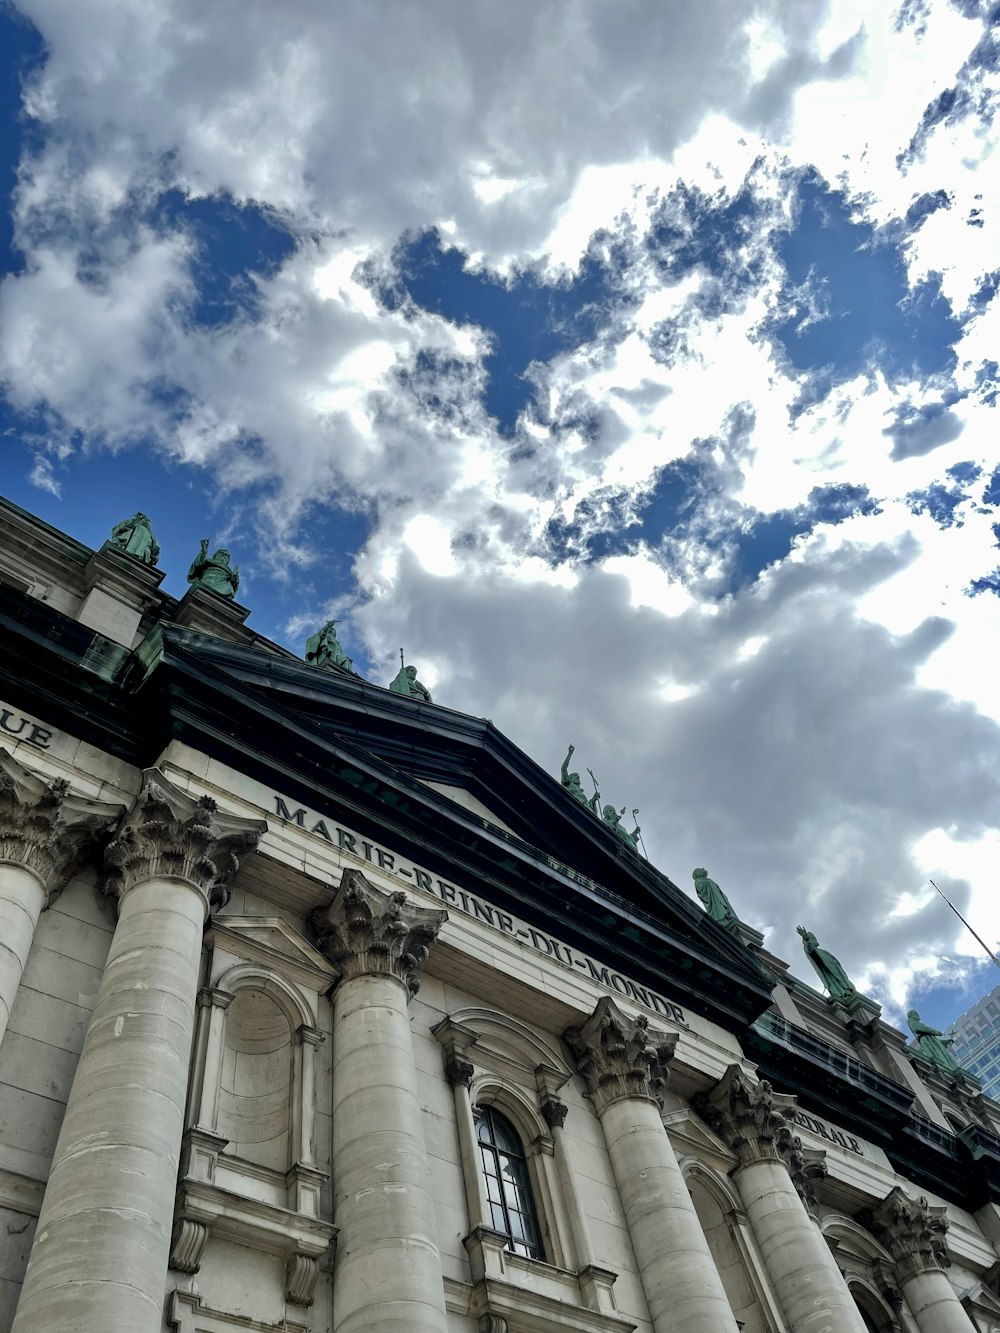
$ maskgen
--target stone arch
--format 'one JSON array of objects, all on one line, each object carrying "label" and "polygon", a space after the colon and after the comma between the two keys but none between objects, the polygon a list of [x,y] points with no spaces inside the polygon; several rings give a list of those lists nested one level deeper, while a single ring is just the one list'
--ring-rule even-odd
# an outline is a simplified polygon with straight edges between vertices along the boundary
[{"label": "stone arch", "polygon": [[449,1014],[450,1021],[475,1032],[477,1039],[474,1049],[474,1059],[498,1074],[504,1074],[531,1087],[535,1086],[534,1072],[540,1065],[549,1068],[564,1082],[569,1080],[573,1071],[563,1055],[558,1039],[545,1037],[515,1018],[496,1010],[478,1006],[470,1006]]},{"label": "stone arch", "polygon": [[699,1160],[686,1157],[679,1163],[693,1203],[734,1315],[748,1333],[776,1333],[782,1326],[777,1304],[738,1194],[730,1180]]},{"label": "stone arch", "polygon": [[892,1298],[902,1299],[895,1287],[892,1256],[869,1231],[852,1219],[839,1214],[829,1214],[821,1221],[821,1232],[832,1250],[850,1291],[868,1326],[874,1326],[876,1333],[896,1333],[901,1327],[898,1312],[891,1302]]},{"label": "stone arch", "polygon": [[262,991],[269,995],[284,1013],[293,1032],[302,1026],[311,1026],[314,1020],[311,1010],[295,986],[266,966],[247,962],[236,964],[228,969],[215,983],[216,989],[233,994],[239,989],[249,986]]}]

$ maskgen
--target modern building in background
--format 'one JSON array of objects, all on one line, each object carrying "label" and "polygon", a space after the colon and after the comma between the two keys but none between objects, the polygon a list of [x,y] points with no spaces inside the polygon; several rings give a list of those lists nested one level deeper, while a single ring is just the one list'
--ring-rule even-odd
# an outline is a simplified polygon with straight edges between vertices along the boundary
[{"label": "modern building in background", "polygon": [[996,1099],[1000,1094],[1000,986],[997,986],[958,1018],[947,1031],[954,1039],[952,1051],[957,1061],[980,1081],[985,1095]]},{"label": "modern building in background", "polygon": [[97,552],[9,505],[0,506],[0,1333],[733,1333],[1000,1333],[1000,1107],[953,1061],[939,1032],[914,1022],[915,1044],[890,1024],[807,929],[800,964],[824,989],[792,975],[703,869],[694,876],[702,906],[638,853],[631,836],[564,777],[546,772],[488,722],[434,701],[408,666],[387,687],[356,675],[329,625],[316,629],[303,660],[248,629],[233,558],[202,546],[182,600],[165,595],[150,521],[136,514]]}]

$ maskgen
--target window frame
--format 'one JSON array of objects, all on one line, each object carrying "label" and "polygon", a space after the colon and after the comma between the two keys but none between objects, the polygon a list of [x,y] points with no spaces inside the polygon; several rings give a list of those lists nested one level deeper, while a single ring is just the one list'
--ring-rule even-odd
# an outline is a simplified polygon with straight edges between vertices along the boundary
[{"label": "window frame", "polygon": [[[529,1159],[520,1134],[509,1118],[491,1102],[473,1106],[474,1128],[479,1159],[477,1164],[484,1181],[492,1228],[507,1237],[506,1248],[523,1258],[547,1262],[540,1215],[535,1198]],[[507,1195],[513,1190],[515,1199],[522,1201],[522,1207],[512,1206]],[[498,1125],[508,1142],[501,1143],[496,1132]],[[512,1221],[512,1214],[523,1222],[517,1230]],[[502,1159],[506,1159],[511,1169],[509,1174],[505,1174]],[[497,1209],[504,1224],[497,1226]],[[488,1163],[495,1165],[495,1173],[488,1170]],[[489,1137],[483,1137],[484,1126]],[[529,1231],[533,1233],[533,1239],[529,1239]]]}]

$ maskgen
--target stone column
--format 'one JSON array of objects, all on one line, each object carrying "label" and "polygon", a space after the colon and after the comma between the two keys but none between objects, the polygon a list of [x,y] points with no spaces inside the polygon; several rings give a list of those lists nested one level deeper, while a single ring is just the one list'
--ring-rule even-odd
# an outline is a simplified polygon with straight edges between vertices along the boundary
[{"label": "stone column", "polygon": [[317,926],[321,947],[341,973],[334,995],[333,1074],[333,1150],[334,1220],[339,1230],[334,1289],[334,1333],[397,1333],[445,1333],[447,1325],[435,1213],[428,1187],[428,1165],[407,1008],[431,945],[448,913],[410,905],[402,892],[390,893],[372,885],[357,871],[345,869],[335,900]]},{"label": "stone column", "polygon": [[4,1036],[40,913],[49,906],[111,824],[124,813],[126,807],[89,800],[70,793],[65,779],[46,781],[19,763],[6,749],[0,748],[0,1042]]},{"label": "stone column", "polygon": [[157,770],[148,770],[137,803],[105,854],[106,890],[117,898],[119,917],[59,1137],[12,1333],[75,1333],[83,1326],[107,1333],[160,1333],[204,924],[211,909],[226,902],[229,881],[238,867],[237,853],[253,848],[267,825],[222,814],[210,798],[193,799],[171,785]]},{"label": "stone column", "polygon": [[479,1227],[491,1228],[492,1224],[476,1133],[474,1113],[471,1100],[471,1084],[476,1070],[466,1055],[479,1039],[472,1030],[446,1017],[431,1030],[443,1049],[445,1077],[452,1088],[467,1204],[470,1232]]},{"label": "stone column", "polygon": [[732,1065],[709,1096],[698,1104],[701,1114],[738,1157],[732,1174],[791,1333],[864,1333],[865,1325],[834,1258],[799,1191],[807,1195],[818,1165],[793,1137],[787,1125],[795,1111],[796,1098],[774,1093],[767,1081],[752,1082],[738,1065]]},{"label": "stone column", "polygon": [[663,1065],[672,1055],[676,1037],[653,1047],[646,1019],[628,1018],[606,995],[586,1022],[564,1033],[601,1121],[655,1333],[737,1333],[737,1325],[682,1174],[661,1119],[658,1096],[665,1079]]},{"label": "stone column", "polygon": [[944,1271],[951,1264],[946,1241],[947,1221],[944,1207],[931,1207],[924,1196],[914,1200],[896,1186],[872,1211],[869,1221],[872,1231],[889,1252],[894,1262],[896,1279],[921,1333],[970,1333],[974,1326]]}]

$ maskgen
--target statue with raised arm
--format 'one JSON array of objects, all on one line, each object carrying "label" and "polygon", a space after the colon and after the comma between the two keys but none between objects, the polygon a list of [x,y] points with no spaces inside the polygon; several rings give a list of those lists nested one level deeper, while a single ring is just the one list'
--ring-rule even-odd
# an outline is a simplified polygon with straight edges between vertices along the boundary
[{"label": "statue with raised arm", "polygon": [[860,994],[850,980],[838,959],[830,952],[819,947],[816,935],[801,926],[797,926],[797,932],[802,938],[805,952],[830,996],[836,1001],[843,1002],[854,1000]]},{"label": "statue with raised arm", "polygon": [[239,574],[238,567],[230,564],[230,552],[222,547],[212,555],[208,554],[209,539],[202,539],[198,555],[192,563],[188,572],[187,581],[193,585],[206,588],[225,598],[232,599],[239,587]]},{"label": "statue with raised arm", "polygon": [[433,701],[430,693],[417,677],[417,669],[413,666],[401,666],[400,671],[387,688],[397,693],[429,703]]},{"label": "statue with raised arm", "polygon": [[145,564],[155,566],[158,560],[160,549],[152,531],[150,521],[145,514],[138,512],[133,517],[117,523],[112,530],[110,540],[114,546]]},{"label": "statue with raised arm", "polygon": [[561,784],[577,801],[586,806],[594,813],[598,813],[597,807],[600,799],[597,787],[596,779],[594,779],[595,789],[594,795],[589,799],[583,790],[579,772],[569,772],[569,763],[575,751],[575,746],[571,743],[561,768]]},{"label": "statue with raised arm", "polygon": [[638,850],[638,842],[641,830],[637,823],[634,829],[630,834],[621,823],[621,817],[625,812],[626,806],[619,811],[611,804],[605,804],[602,811],[602,818],[604,823],[615,831],[634,850]]},{"label": "statue with raised arm", "polygon": [[714,920],[731,930],[740,924],[728,898],[715,881],[709,878],[705,868],[694,868],[692,875],[696,891],[705,908],[706,913]]},{"label": "statue with raised arm", "polygon": [[342,650],[336,631],[336,621],[331,619],[318,631],[308,638],[305,647],[305,658],[309,664],[319,667],[331,665],[353,672],[353,662]]},{"label": "statue with raised arm", "polygon": [[949,1048],[954,1041],[954,1037],[946,1037],[939,1031],[921,1020],[918,1011],[910,1009],[907,1016],[910,1029],[916,1039],[915,1046],[917,1053],[933,1065],[948,1073],[961,1073],[965,1072],[955,1059]]}]

